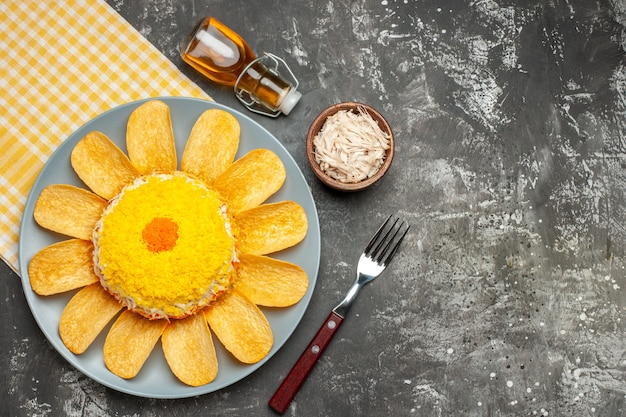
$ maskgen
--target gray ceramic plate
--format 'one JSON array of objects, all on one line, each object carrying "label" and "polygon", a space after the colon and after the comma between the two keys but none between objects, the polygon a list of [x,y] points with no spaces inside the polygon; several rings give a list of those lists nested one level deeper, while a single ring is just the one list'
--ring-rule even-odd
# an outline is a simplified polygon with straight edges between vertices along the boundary
[{"label": "gray ceramic plate", "polygon": [[60,354],[76,368],[91,378],[109,387],[125,393],[152,398],[183,398],[209,393],[235,383],[256,370],[272,357],[288,339],[300,321],[310,301],[316,282],[320,257],[320,230],[315,204],[307,184],[299,168],[288,152],[272,134],[247,116],[219,104],[198,99],[177,97],[159,98],[170,106],[178,156],[181,156],[189,133],[198,116],[207,109],[216,108],[227,110],[235,116],[241,125],[241,138],[237,158],[256,148],[267,148],[272,150],[283,160],[287,173],[287,178],[282,188],[269,201],[294,200],[306,210],[309,222],[308,234],[303,242],[296,246],[273,256],[298,264],[307,272],[310,282],[309,288],[303,299],[297,305],[283,309],[268,309],[264,310],[272,328],[275,340],[272,350],[261,362],[251,365],[240,364],[214,338],[219,362],[219,373],[214,381],[204,386],[192,387],[183,384],[170,372],[159,343],[138,375],[133,379],[125,380],[114,375],[105,367],[102,357],[102,347],[108,328],[104,330],[88,350],[81,355],[74,355],[63,344],[58,334],[58,322],[63,309],[73,293],[45,297],[39,296],[32,291],[29,281],[28,265],[32,257],[45,246],[68,238],[43,229],[34,222],[33,211],[36,199],[44,187],[50,184],[72,184],[85,187],[76,175],[70,165],[70,154],[75,144],[89,132],[96,130],[103,132],[126,153],[125,136],[127,119],[132,111],[146,100],[126,104],[108,111],[85,124],[63,142],[46,163],[35,183],[26,204],[20,231],[19,254],[19,263],[24,291],[31,310],[43,333]]}]

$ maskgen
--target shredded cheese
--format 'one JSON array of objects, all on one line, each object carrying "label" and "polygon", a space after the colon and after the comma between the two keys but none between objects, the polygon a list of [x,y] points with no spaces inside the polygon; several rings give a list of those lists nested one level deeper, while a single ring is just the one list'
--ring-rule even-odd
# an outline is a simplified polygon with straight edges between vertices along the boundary
[{"label": "shredded cheese", "polygon": [[327,118],[320,131],[313,140],[315,159],[325,173],[331,177],[343,183],[354,183],[362,181],[374,175],[384,163],[387,150],[390,148],[390,135],[382,130],[377,123],[363,107],[358,107],[358,113],[346,110],[342,110]]}]

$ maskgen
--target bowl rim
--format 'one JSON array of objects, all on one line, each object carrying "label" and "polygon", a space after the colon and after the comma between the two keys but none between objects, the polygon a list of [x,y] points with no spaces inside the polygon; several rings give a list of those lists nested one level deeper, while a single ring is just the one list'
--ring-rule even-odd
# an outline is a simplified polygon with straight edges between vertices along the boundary
[{"label": "bowl rim", "polygon": [[[395,143],[393,130],[386,119],[378,110],[367,104],[354,101],[347,101],[334,104],[324,109],[312,122],[307,132],[306,139],[306,151],[308,162],[317,178],[326,185],[334,189],[342,191],[358,191],[367,188],[376,183],[387,173],[393,161],[395,150]],[[322,127],[328,117],[342,110],[355,110],[360,107],[364,108],[377,123],[382,130],[387,132],[390,136],[390,147],[387,152],[385,160],[377,172],[371,177],[356,183],[345,183],[332,178],[323,171],[315,159],[313,139]]]}]

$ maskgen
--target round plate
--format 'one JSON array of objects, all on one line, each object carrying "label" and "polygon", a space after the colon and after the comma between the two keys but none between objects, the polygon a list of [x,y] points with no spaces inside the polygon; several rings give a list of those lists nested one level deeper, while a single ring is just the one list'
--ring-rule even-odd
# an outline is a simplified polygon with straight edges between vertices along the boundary
[{"label": "round plate", "polygon": [[146,100],[129,103],[106,112],[85,124],[65,140],[52,155],[40,173],[27,200],[20,230],[19,263],[25,295],[33,315],[47,339],[64,358],[84,374],[106,386],[126,393],[149,398],[184,398],[212,392],[239,381],[260,367],[274,355],[288,339],[300,321],[310,301],[316,282],[320,257],[320,232],[315,203],[302,173],[289,153],[273,135],[246,115],[216,103],[198,99],[178,97],[158,98],[170,107],[179,164],[191,128],[201,113],[208,109],[216,108],[228,111],[236,117],[241,127],[241,133],[237,159],[254,148],[266,148],[272,150],[280,157],[286,168],[287,178],[283,187],[267,201],[291,200],[301,204],[308,217],[309,226],[306,238],[296,246],[271,256],[300,265],[307,273],[310,281],[308,290],[302,300],[294,306],[277,309],[263,309],[274,333],[274,345],[269,354],[260,362],[250,365],[240,363],[229,354],[214,337],[220,370],[212,383],[197,387],[191,387],[180,382],[171,372],[164,358],[159,342],[138,375],[128,381],[111,373],[104,365],[102,347],[109,327],[106,328],[83,355],[75,355],[66,348],[58,335],[58,324],[61,313],[74,292],[52,296],[42,297],[33,292],[29,281],[28,265],[33,256],[44,247],[68,237],[53,233],[38,226],[32,217],[35,201],[44,187],[51,184],[71,184],[86,188],[70,166],[70,154],[76,143],[90,131],[102,131],[126,153],[125,137],[127,120],[131,112]]}]

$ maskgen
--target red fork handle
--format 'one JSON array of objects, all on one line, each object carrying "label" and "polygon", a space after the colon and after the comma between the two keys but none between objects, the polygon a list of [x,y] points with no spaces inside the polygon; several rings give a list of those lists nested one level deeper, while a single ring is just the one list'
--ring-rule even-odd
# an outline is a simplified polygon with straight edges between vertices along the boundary
[{"label": "red fork handle", "polygon": [[283,414],[286,410],[329,343],[340,326],[344,318],[332,311],[329,315],[312,340],[306,349],[292,368],[269,402],[270,407],[278,413]]}]

